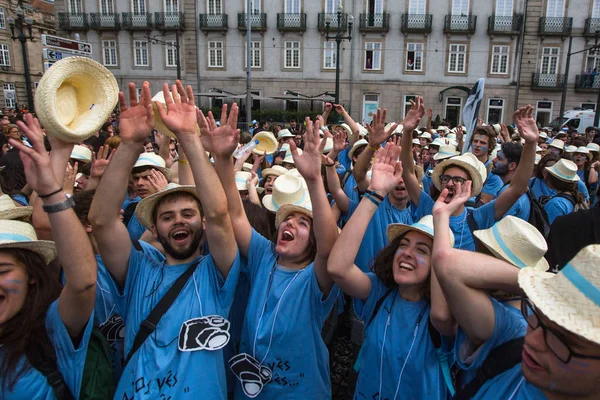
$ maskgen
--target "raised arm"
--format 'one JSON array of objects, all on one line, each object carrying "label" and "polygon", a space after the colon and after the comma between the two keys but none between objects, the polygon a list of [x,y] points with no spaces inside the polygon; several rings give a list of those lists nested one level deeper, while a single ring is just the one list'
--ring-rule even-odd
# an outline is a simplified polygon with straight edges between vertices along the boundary
[{"label": "raised arm", "polygon": [[89,217],[102,259],[115,280],[119,285],[123,286],[127,275],[129,258],[132,246],[130,237],[126,227],[120,219],[120,211],[125,198],[130,174],[133,166],[143,150],[143,142],[151,134],[154,124],[154,115],[152,110],[150,90],[148,82],[143,82],[142,93],[138,104],[136,88],[133,83],[129,83],[129,91],[130,105],[128,106],[123,92],[119,93],[120,109],[120,131],[121,143],[115,151],[103,177],[98,186],[89,213]]},{"label": "raised arm", "polygon": [[[97,275],[97,266],[92,247],[83,227],[72,208],[49,214],[50,225],[55,233],[55,243],[57,251],[66,279],[66,283],[60,295],[58,306],[59,313],[71,337],[78,337],[90,319],[94,307]],[[35,191],[43,196],[55,193],[43,199],[44,205],[53,205],[65,202],[67,198],[60,189],[60,185],[54,175],[49,156],[44,147],[42,130],[38,121],[29,114],[25,114],[25,123],[19,122],[19,126],[28,138],[33,148],[26,147],[20,142],[11,139],[11,144],[19,149],[24,168],[27,181]]]},{"label": "raised arm", "polygon": [[352,133],[349,138],[349,147],[353,146],[355,142],[359,140],[360,129],[359,129],[358,125],[346,111],[344,107],[338,103],[334,105],[337,113],[341,115],[344,119],[345,123],[350,127]]},{"label": "raised arm", "polygon": [[496,199],[494,207],[494,216],[496,221],[501,219],[526,191],[534,166],[537,143],[539,137],[539,133],[535,119],[533,117],[533,107],[529,105],[517,110],[514,114],[514,119],[519,129],[521,136],[526,142],[523,148],[520,161],[510,184],[504,192]]},{"label": "raised arm", "polygon": [[326,156],[322,156],[324,157],[323,163],[326,168],[326,177],[329,190],[333,198],[339,209],[344,212],[348,211],[350,201],[348,197],[341,186],[340,179],[335,167],[335,162],[330,158]]},{"label": "raised arm", "polygon": [[325,108],[323,113],[322,116],[324,123],[324,125],[326,125],[330,113],[333,107],[332,103],[326,102],[325,104]]},{"label": "raised arm", "polygon": [[106,169],[112,158],[113,153],[107,144],[99,149],[98,153],[92,152],[92,164],[90,174],[90,178],[87,183],[86,190],[91,190],[96,189]]},{"label": "raised arm", "polygon": [[425,105],[422,97],[416,96],[416,102],[411,100],[411,108],[403,121],[402,148],[400,158],[403,164],[403,180],[411,202],[416,206],[419,204],[421,189],[419,182],[415,174],[415,170],[412,152],[412,133],[419,123],[425,112]]},{"label": "raised arm", "polygon": [[[169,92],[167,83],[163,85],[163,92],[166,102],[166,111],[160,103],[156,104],[162,121],[168,129],[174,132],[189,158],[188,160],[190,165],[206,222],[206,234],[212,258],[223,277],[227,277],[237,254],[237,247],[227,207],[226,197],[217,175],[208,158],[201,140],[197,132],[197,110],[192,89],[189,84],[185,90],[179,79]],[[220,129],[239,132],[237,128],[237,107],[234,106],[228,120],[223,117]]]},{"label": "raised arm", "polygon": [[156,131],[154,135],[159,148],[158,155],[162,157],[165,161],[166,167],[169,168],[174,164],[174,160],[170,153],[169,147],[171,138],[168,136]]},{"label": "raised arm", "polygon": [[[370,221],[377,209],[377,199],[373,197],[369,198],[364,196],[342,231],[331,252],[327,268],[335,283],[339,285],[345,293],[355,298],[366,300],[372,290],[370,278],[354,264],[356,256]],[[396,161],[400,151],[399,147],[392,143],[388,143],[385,148],[378,150],[373,168],[371,183],[368,189],[383,197],[387,195],[401,180],[402,172],[402,165]]]}]

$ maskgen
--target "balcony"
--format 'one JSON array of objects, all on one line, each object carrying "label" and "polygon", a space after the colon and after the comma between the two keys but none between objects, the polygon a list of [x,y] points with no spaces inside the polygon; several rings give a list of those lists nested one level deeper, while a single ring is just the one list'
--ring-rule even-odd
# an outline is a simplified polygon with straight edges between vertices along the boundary
[{"label": "balcony", "polygon": [[185,28],[184,16],[183,12],[171,12],[167,13],[161,12],[155,12],[154,16],[155,28],[162,31],[177,31],[184,30]]},{"label": "balcony", "polygon": [[88,15],[85,13],[59,13],[59,29],[67,31],[85,31],[89,30]]},{"label": "balcony", "polygon": [[531,86],[532,90],[558,91],[562,90],[564,84],[565,74],[554,74],[532,73],[532,82]]},{"label": "balcony", "polygon": [[571,35],[572,29],[573,18],[553,17],[549,18],[541,17],[539,27],[539,36],[560,36],[562,37]]},{"label": "balcony", "polygon": [[464,34],[471,35],[475,33],[476,29],[477,16],[469,15],[445,15],[444,33],[449,34]]},{"label": "balcony", "polygon": [[488,34],[491,36],[497,35],[501,35],[516,36],[520,34],[522,28],[523,22],[523,14],[516,14],[512,16],[497,16],[493,15],[489,17],[488,22]]},{"label": "balcony", "polygon": [[575,90],[579,92],[594,92],[600,89],[600,75],[596,74],[595,75],[589,74],[585,74],[583,75],[577,75],[575,83]]},{"label": "balcony", "polygon": [[118,13],[90,13],[90,28],[97,31],[116,31],[120,30],[120,19]]},{"label": "balcony", "polygon": [[[267,28],[267,13],[260,13],[256,14],[250,14],[250,26],[252,31],[260,32],[264,32]],[[247,28],[246,24],[247,18],[247,13],[238,13],[238,29],[245,32]]]},{"label": "balcony", "polygon": [[334,33],[339,31],[344,32],[347,30],[348,20],[348,13],[342,13],[340,21],[338,21],[338,17],[337,13],[318,13],[318,30],[323,33],[326,31],[326,22],[329,21],[330,23],[330,32]]},{"label": "balcony", "polygon": [[403,14],[401,18],[401,32],[406,34],[411,33],[422,33],[427,34],[432,32],[432,22],[433,14]]},{"label": "balcony", "polygon": [[148,31],[153,29],[152,18],[152,13],[122,13],[122,25],[123,29],[133,31]]},{"label": "balcony", "polygon": [[359,21],[359,31],[364,34],[368,32],[379,32],[384,34],[388,32],[390,28],[390,13],[374,14],[367,14],[361,13]]},{"label": "balcony", "polygon": [[281,32],[302,32],[306,31],[306,13],[277,13],[277,29]]},{"label": "balcony", "polygon": [[585,28],[583,34],[583,35],[588,37],[592,37],[596,36],[596,32],[600,30],[600,18],[587,18],[585,22]]},{"label": "balcony", "polygon": [[199,14],[199,25],[200,29],[205,33],[218,31],[225,32],[228,30],[228,14]]}]

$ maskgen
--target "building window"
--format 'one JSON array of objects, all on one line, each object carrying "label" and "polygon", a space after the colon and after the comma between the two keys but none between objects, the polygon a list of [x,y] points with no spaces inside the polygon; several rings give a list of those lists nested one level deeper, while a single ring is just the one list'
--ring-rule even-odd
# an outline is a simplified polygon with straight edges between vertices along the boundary
[{"label": "building window", "polygon": [[113,14],[114,12],[114,7],[113,0],[100,0],[99,7],[100,13],[103,14]]},{"label": "building window", "polygon": [[[253,110],[259,111],[261,108],[261,99],[260,101],[261,92],[259,91],[251,91],[252,97],[252,106],[251,110],[255,111]],[[255,95],[256,97],[256,98],[254,97]]]},{"label": "building window", "polygon": [[550,123],[553,110],[553,101],[538,101],[536,105],[536,121],[540,126],[545,127]]},{"label": "building window", "polygon": [[509,56],[509,46],[492,46],[492,52],[491,69],[490,74],[501,74],[505,75],[508,74]]},{"label": "building window", "polygon": [[207,44],[209,49],[208,60],[209,64],[208,65],[209,68],[224,68],[223,55],[223,42],[219,41],[212,41]]},{"label": "building window", "polygon": [[218,15],[222,14],[222,4],[221,0],[209,0],[206,2],[207,6],[207,13],[210,15]]},{"label": "building window", "polygon": [[363,100],[363,116],[362,121],[364,126],[367,123],[371,124],[379,106],[379,94],[365,94]]},{"label": "building window", "polygon": [[382,48],[382,42],[365,42],[365,55],[364,70],[381,70]]},{"label": "building window", "polygon": [[469,0],[452,0],[452,4],[451,13],[454,16],[468,16],[469,12]]},{"label": "building window", "polygon": [[446,97],[445,116],[445,120],[453,126],[459,125],[461,121],[462,109],[462,98],[458,97]]},{"label": "building window", "polygon": [[416,96],[412,95],[405,95],[404,98],[404,103],[403,118],[405,118],[409,111],[411,107],[411,105],[410,101],[416,101]]},{"label": "building window", "polygon": [[6,108],[12,109],[16,108],[16,100],[17,102],[16,94],[16,89],[15,84],[11,83],[5,83],[3,84],[4,92],[5,104]]},{"label": "building window", "polygon": [[554,75],[558,73],[558,65],[560,48],[556,47],[544,47],[542,53],[541,74],[549,74]]},{"label": "building window", "polygon": [[146,7],[145,0],[132,0],[131,7],[133,14],[139,15],[142,14],[146,13]]},{"label": "building window", "polygon": [[103,65],[108,66],[118,66],[117,51],[117,45],[115,40],[102,40]]},{"label": "building window", "polygon": [[407,43],[406,71],[423,71],[423,51],[424,47],[423,43]]},{"label": "building window", "polygon": [[134,40],[134,66],[149,66],[148,47],[148,42],[139,40]]},{"label": "building window", "polygon": [[73,14],[76,14],[83,13],[83,9],[82,0],[69,0],[68,5],[69,3],[69,12]]},{"label": "building window", "polygon": [[487,118],[486,119],[488,124],[499,124],[503,122],[504,104],[504,99],[489,99],[488,102]]},{"label": "building window", "polygon": [[[284,100],[284,109],[285,111],[296,112],[299,110],[299,100]],[[293,96],[292,95],[284,93],[284,95],[291,96]]]},{"label": "building window", "polygon": [[448,73],[465,73],[466,65],[466,55],[467,57],[466,48],[466,44],[450,44],[450,47],[448,63]]},{"label": "building window", "polygon": [[590,73],[595,69],[597,73],[600,66],[600,53],[593,51],[588,51],[586,59],[586,64],[585,71],[589,73]]},{"label": "building window", "polygon": [[222,109],[223,105],[223,99],[221,98],[210,98],[210,108],[213,109]]},{"label": "building window", "polygon": [[409,2],[409,6],[408,13],[412,15],[416,14],[418,15],[422,14],[426,14],[426,0],[410,0]]},{"label": "building window", "polygon": [[[260,69],[262,65],[261,58],[262,60],[261,41],[252,41],[251,44],[250,56],[251,68]],[[245,46],[244,57],[245,60],[244,67],[248,66],[247,65],[247,59],[246,44]]]},{"label": "building window", "polygon": [[284,41],[285,55],[285,68],[300,68],[300,41]]},{"label": "building window", "polygon": [[581,103],[581,108],[587,110],[594,110],[594,112],[596,108],[596,104],[594,103]]},{"label": "building window", "polygon": [[9,47],[7,44],[0,44],[0,66],[10,66],[10,62]]},{"label": "building window", "polygon": [[6,29],[6,25],[5,12],[4,7],[0,7],[0,29]]},{"label": "building window", "polygon": [[169,41],[167,45],[165,46],[166,56],[166,67],[177,67],[178,61],[177,57],[177,53],[176,42],[174,41]]},{"label": "building window", "polygon": [[323,69],[335,69],[337,61],[336,58],[336,43],[327,41],[324,44],[324,52]]}]

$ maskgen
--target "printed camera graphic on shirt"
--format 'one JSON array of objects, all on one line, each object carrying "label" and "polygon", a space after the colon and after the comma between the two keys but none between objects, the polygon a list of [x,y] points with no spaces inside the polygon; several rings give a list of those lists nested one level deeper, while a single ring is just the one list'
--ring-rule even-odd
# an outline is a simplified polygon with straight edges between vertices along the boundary
[{"label": "printed camera graphic on shirt", "polygon": [[271,380],[272,374],[271,370],[267,367],[262,365],[253,357],[246,353],[242,353],[233,357],[229,360],[229,366],[232,371],[241,382],[242,388],[247,397],[253,398],[257,396],[262,390],[265,385]]},{"label": "printed camera graphic on shirt", "polygon": [[226,346],[230,339],[229,328],[230,330],[230,324],[228,320],[218,315],[212,315],[188,320],[183,323],[180,330],[178,346],[180,351],[193,351],[206,350],[213,351],[218,350]]},{"label": "printed camera graphic on shirt", "polygon": [[111,343],[121,341],[123,341],[125,334],[124,323],[121,316],[118,314],[114,314],[99,327],[100,331],[110,344]]}]

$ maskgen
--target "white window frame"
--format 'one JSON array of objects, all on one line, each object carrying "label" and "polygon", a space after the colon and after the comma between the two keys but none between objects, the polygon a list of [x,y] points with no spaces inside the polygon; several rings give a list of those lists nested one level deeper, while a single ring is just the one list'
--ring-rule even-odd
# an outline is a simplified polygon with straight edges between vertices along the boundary
[{"label": "white window frame", "polygon": [[409,0],[408,14],[411,15],[421,15],[426,14],[426,0]]},{"label": "white window frame", "polygon": [[[560,62],[560,47],[543,47],[540,67],[540,73],[543,74],[554,75],[558,74]],[[547,58],[547,67],[544,66],[545,60]]]},{"label": "white window frame", "polygon": [[300,41],[284,41],[284,69],[297,69],[301,68],[301,45]]},{"label": "white window frame", "polygon": [[[208,68],[224,68],[224,41],[208,41]],[[220,57],[220,63],[218,62]]]},{"label": "white window frame", "polygon": [[470,4],[470,0],[452,0],[451,9],[451,15],[454,16],[468,16],[470,8],[469,9]]},{"label": "white window frame", "polygon": [[[459,107],[459,111],[458,114],[459,118],[458,122],[460,125],[461,121],[463,108],[463,99],[462,97],[450,96],[451,97],[446,97],[444,109],[444,119],[448,120],[447,119],[447,115],[448,107]],[[449,104],[449,100],[452,98],[453,99],[458,99],[460,100],[460,104]]]},{"label": "white window frame", "polygon": [[598,68],[599,71],[600,69],[600,52],[595,53],[597,54],[591,54],[588,50],[585,60],[585,65],[584,72],[587,72],[594,69],[594,68]]},{"label": "white window frame", "polygon": [[[251,69],[262,69],[262,41],[251,41],[251,47],[250,51],[251,61]],[[246,68],[248,63],[247,62],[247,43],[248,42],[244,41],[244,68]]]},{"label": "white window frame", "polygon": [[[490,74],[495,75],[509,75],[510,46],[506,45],[492,45],[492,55],[490,65]],[[501,67],[504,66],[504,69]]]},{"label": "white window frame", "polygon": [[593,0],[592,14],[591,17],[595,19],[600,18],[600,0]]},{"label": "white window frame", "polygon": [[548,123],[549,121],[550,123],[553,119],[552,117],[553,113],[553,109],[554,101],[541,100],[536,102],[535,115],[534,117],[537,122],[538,118],[539,108],[539,103],[550,103],[551,105],[552,106],[548,109],[546,108],[540,110],[545,113],[549,113]]},{"label": "white window frame", "polygon": [[[406,66],[405,70],[411,72],[423,72],[424,56],[424,48],[425,46],[423,42],[408,42],[406,49]],[[408,69],[409,52],[414,54],[413,59],[412,57],[413,63],[413,69]],[[420,58],[419,67],[417,69],[417,59]],[[419,53],[421,57],[417,57]]]},{"label": "white window frame", "polygon": [[131,0],[131,12],[136,15],[140,15],[145,14],[147,9],[145,0]]},{"label": "white window frame", "polygon": [[[376,93],[366,93],[363,95],[362,120],[364,125],[367,123],[371,123],[373,118],[368,118],[368,112],[369,110],[374,114],[379,106],[380,94]],[[376,100],[366,98],[370,96],[376,96]]]},{"label": "white window frame", "polygon": [[285,0],[284,7],[284,12],[287,14],[297,14],[301,13],[301,0]]},{"label": "white window frame", "polygon": [[8,44],[4,43],[0,43],[0,66],[5,67],[10,67],[11,63],[10,58],[10,49]]},{"label": "white window frame", "polygon": [[105,66],[118,67],[118,48],[116,40],[102,40],[102,55],[103,65]]},{"label": "white window frame", "polygon": [[[363,71],[381,71],[383,62],[383,42],[365,42]],[[371,60],[371,68],[367,68],[366,61],[367,63],[368,52],[371,52],[372,55]]]},{"label": "white window frame", "polygon": [[[333,14],[337,12],[338,6],[340,4],[342,4],[342,0],[325,0],[325,13]],[[332,21],[332,25],[333,23],[335,21]]]},{"label": "white window frame", "polygon": [[[149,54],[149,46],[147,41],[141,40],[133,40],[134,54],[134,67],[147,67],[150,65]],[[145,52],[146,64],[143,63],[144,54]],[[140,62],[138,62],[138,55],[139,59]]]},{"label": "white window frame", "polygon": [[167,41],[168,45],[165,45],[165,66],[171,68],[171,67],[176,68],[177,66],[177,57],[176,59],[177,54],[176,41],[172,40],[174,41]]},{"label": "white window frame", "polygon": [[179,1],[177,0],[163,0],[164,12],[168,14],[175,14],[179,12]]},{"label": "white window frame", "polygon": [[565,13],[565,6],[566,1],[564,0],[545,0],[547,1],[546,8],[546,15],[544,15],[548,18],[553,17],[564,17]]},{"label": "white window frame", "polygon": [[5,11],[4,7],[0,7],[0,29],[6,29],[6,24]]},{"label": "white window frame", "polygon": [[[3,84],[4,94],[5,104],[6,108],[12,109],[16,109],[17,99],[16,86],[14,83],[4,82]],[[8,95],[8,93],[12,93],[12,96]]]},{"label": "white window frame", "polygon": [[78,14],[83,13],[83,1],[81,0],[68,0],[68,9],[69,13],[74,14]]},{"label": "white window frame", "polygon": [[223,11],[223,5],[222,0],[207,0],[206,3],[206,10],[207,14],[212,15],[221,15]]},{"label": "white window frame", "polygon": [[[336,43],[333,41],[324,41],[323,60],[323,69],[330,70],[335,70],[338,60],[336,59],[337,55],[336,50]],[[341,69],[341,64],[340,67]]]},{"label": "white window frame", "polygon": [[[488,105],[486,115],[486,122],[490,123],[489,122],[489,115],[490,109],[499,110],[501,110],[500,119],[499,123],[503,123],[504,114],[504,110],[506,102],[505,99],[497,98],[489,98],[487,104]],[[502,106],[491,105],[492,101],[502,101]]]},{"label": "white window frame", "polygon": [[[448,73],[466,73],[467,61],[467,44],[449,43],[448,61],[447,70]],[[461,59],[462,57],[462,69],[458,68]],[[455,68],[453,71],[451,68],[453,61],[455,64]]]},{"label": "white window frame", "polygon": [[112,14],[114,13],[114,4],[113,0],[99,0],[99,11],[101,15]]},{"label": "white window frame", "polygon": [[513,16],[513,12],[514,2],[513,0],[496,0],[495,9],[495,16],[506,17],[511,17]]},{"label": "white window frame", "polygon": [[367,14],[382,14],[384,9],[383,4],[383,0],[373,0],[374,6],[372,11],[370,8],[371,2],[367,0],[366,9]]},{"label": "white window frame", "polygon": [[[262,0],[248,0],[250,1],[251,15],[260,15],[262,12]],[[244,5],[245,13],[248,13],[248,2],[244,0]]]}]

